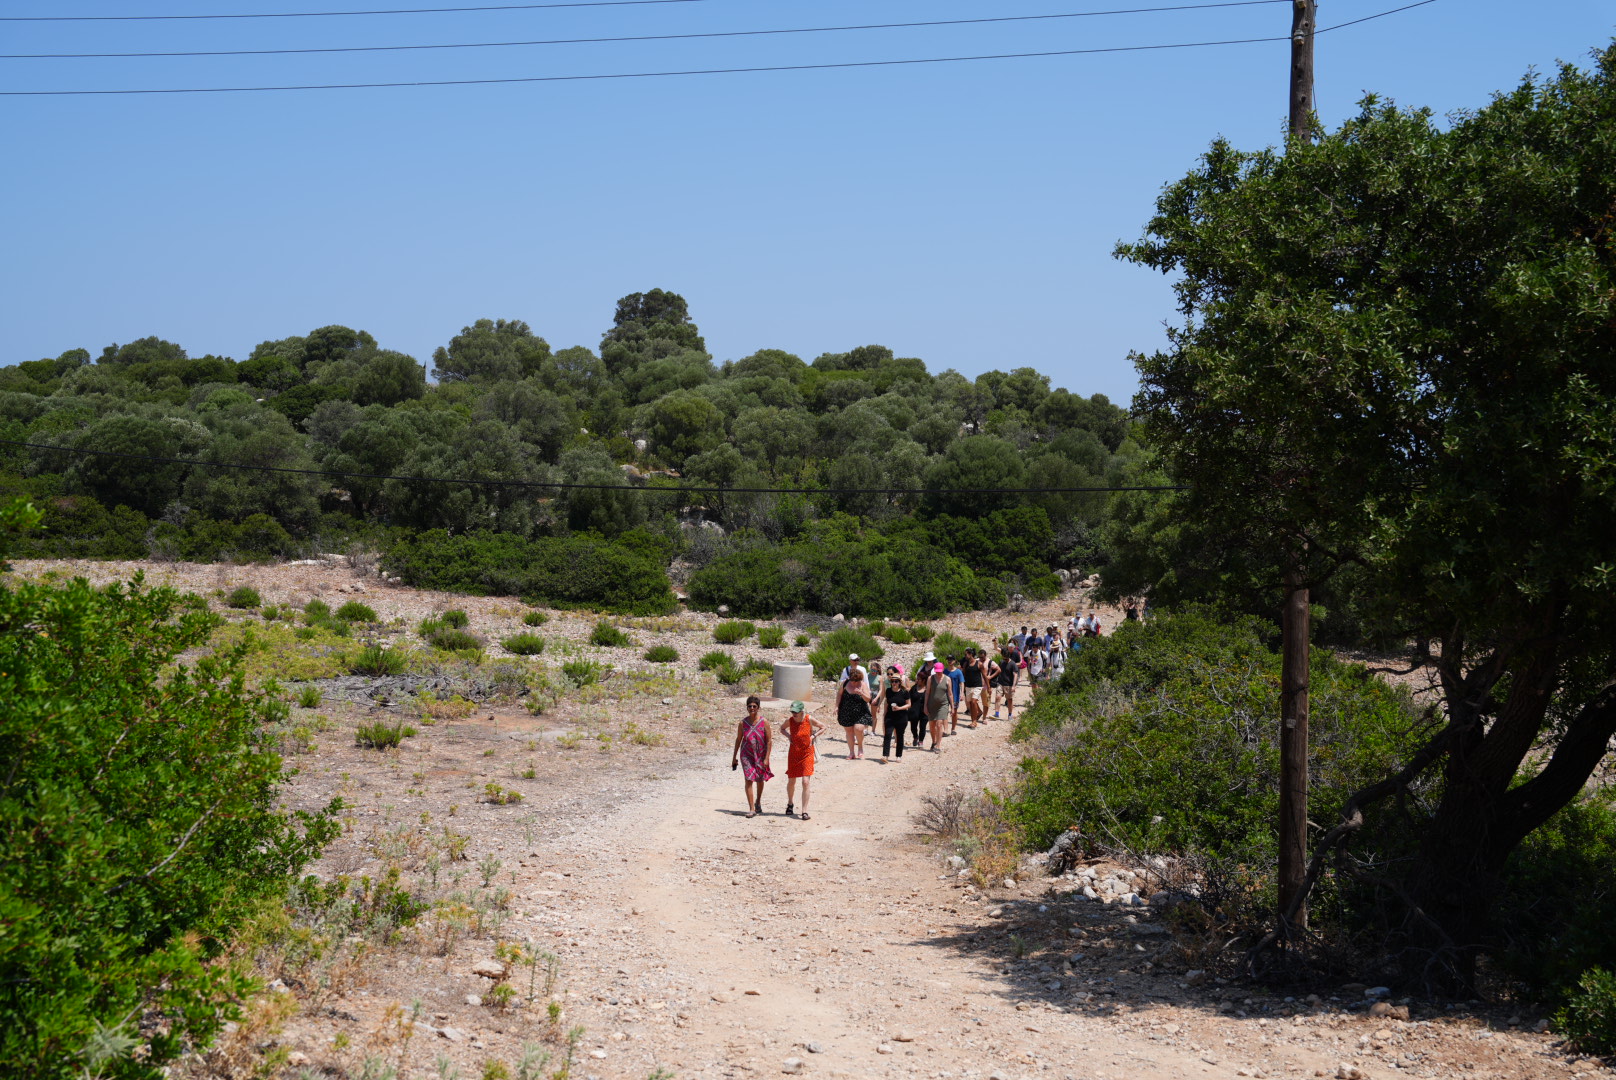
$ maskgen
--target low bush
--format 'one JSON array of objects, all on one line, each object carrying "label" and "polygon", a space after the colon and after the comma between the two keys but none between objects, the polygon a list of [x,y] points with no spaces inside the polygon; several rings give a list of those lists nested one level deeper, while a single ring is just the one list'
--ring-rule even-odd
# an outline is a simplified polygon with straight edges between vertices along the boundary
[{"label": "low bush", "polygon": [[1588,1053],[1616,1053],[1616,975],[1601,968],[1593,968],[1582,975],[1564,1007],[1556,1014],[1554,1021],[1555,1030],[1565,1036],[1578,1050]]},{"label": "low bush", "polygon": [[503,648],[508,652],[519,655],[537,655],[543,652],[545,645],[544,639],[537,634],[529,633],[521,633],[505,639],[502,643]]},{"label": "low bush", "polygon": [[312,625],[331,618],[331,609],[325,602],[318,599],[309,599],[304,608],[304,617],[306,622]]},{"label": "low bush", "polygon": [[251,609],[258,608],[261,603],[261,597],[257,590],[249,586],[240,586],[229,593],[226,599],[227,606],[236,609]]},{"label": "low bush", "polygon": [[356,601],[348,601],[338,608],[334,614],[337,620],[348,623],[373,623],[378,619],[375,610],[363,603]]},{"label": "low bush", "polygon": [[651,615],[672,613],[677,607],[663,564],[644,550],[585,536],[528,540],[514,534],[489,532],[455,535],[434,529],[394,543],[383,556],[383,565],[412,586],[480,595],[518,596],[528,604],[568,608],[588,607],[626,614]]},{"label": "low bush", "polygon": [[592,630],[589,640],[591,644],[600,647],[626,647],[632,645],[632,640],[629,635],[608,621],[600,619]]},{"label": "low bush", "polygon": [[408,668],[408,658],[402,650],[388,648],[380,644],[370,644],[360,649],[350,661],[349,667],[352,674],[372,676],[386,676],[403,674]]},{"label": "low bush", "polygon": [[610,670],[609,666],[593,660],[585,659],[566,661],[561,667],[562,675],[569,685],[575,688],[580,688],[600,682]]},{"label": "low bush", "polygon": [[935,638],[931,645],[931,651],[939,657],[944,658],[952,656],[958,661],[963,659],[967,648],[977,649],[981,647],[973,640],[965,639],[949,631],[944,631]]},{"label": "low bush", "polygon": [[923,642],[931,640],[933,636],[933,630],[930,626],[923,624],[917,624],[909,628],[909,632],[914,641]]},{"label": "low bush", "polygon": [[756,631],[755,625],[748,621],[729,620],[719,623],[715,628],[713,634],[714,640],[721,644],[735,644],[753,635]]},{"label": "low bush", "polygon": [[457,629],[463,629],[469,625],[469,617],[463,610],[451,609],[444,612],[438,617],[440,622],[449,627]]},{"label": "low bush", "polygon": [[300,689],[297,700],[300,707],[307,709],[317,708],[321,704],[322,694],[319,688],[308,684]]},{"label": "low bush", "polygon": [[809,634],[805,633],[799,633],[794,640],[794,644],[798,647],[807,647],[811,642],[811,638]]},{"label": "low bush", "polygon": [[865,661],[877,660],[885,655],[884,650],[877,640],[860,627],[841,627],[823,636],[808,655],[808,662],[813,666],[815,678],[825,680],[834,680],[838,674],[847,664],[847,658],[850,653],[856,653]]},{"label": "low bush", "polygon": [[799,608],[824,613],[841,613],[848,616],[935,617],[950,611],[1004,606],[1006,594],[1002,580],[977,574],[965,563],[916,535],[885,536],[876,530],[849,524],[848,518],[813,523],[805,539],[777,545],[763,545],[720,557],[690,575],[689,589],[692,605],[709,610],[726,604],[735,614],[751,618],[774,618]]},{"label": "low bush", "polygon": [[721,650],[712,650],[702,656],[698,662],[699,669],[703,671],[710,671],[724,665],[733,663],[732,657],[727,653]]},{"label": "low bush", "polygon": [[863,628],[867,632],[873,636],[882,637],[888,637],[889,633],[889,628],[885,622],[881,620],[874,620],[864,623]]},{"label": "low bush", "polygon": [[912,643],[915,639],[909,630],[900,626],[888,628],[885,635],[888,641],[894,645],[906,645]]},{"label": "low bush", "polygon": [[468,631],[435,625],[425,639],[435,648],[443,651],[461,653],[473,653],[481,651],[485,645],[484,639]]},{"label": "low bush", "polygon": [[679,653],[673,646],[665,644],[659,644],[648,649],[644,655],[646,661],[656,663],[669,663],[679,660]]},{"label": "low bush", "polygon": [[765,649],[778,649],[784,646],[785,631],[782,627],[774,626],[760,628],[757,633],[759,646]]},{"label": "low bush", "polygon": [[403,739],[417,735],[416,729],[399,722],[392,724],[380,721],[356,727],[355,744],[360,747],[380,749],[386,749],[400,745]]},{"label": "low bush", "polygon": [[549,621],[547,615],[540,611],[530,611],[523,615],[522,620],[524,625],[535,628],[543,626]]}]

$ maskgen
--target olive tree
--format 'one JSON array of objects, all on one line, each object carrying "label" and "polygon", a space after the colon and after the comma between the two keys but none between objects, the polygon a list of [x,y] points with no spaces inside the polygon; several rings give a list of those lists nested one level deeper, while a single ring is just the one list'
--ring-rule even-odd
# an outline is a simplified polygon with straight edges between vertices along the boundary
[{"label": "olive tree", "polygon": [[1305,549],[1313,581],[1349,566],[1363,591],[1366,624],[1386,640],[1412,643],[1411,663],[1435,676],[1443,707],[1424,744],[1394,775],[1359,792],[1317,847],[1310,882],[1339,847],[1356,842],[1366,805],[1407,795],[1415,839],[1411,858],[1375,869],[1403,953],[1427,982],[1462,988],[1473,980],[1474,958],[1493,933],[1489,906],[1510,851],[1580,792],[1616,734],[1616,246],[1616,47],[1587,71],[1564,66],[1553,79],[1532,79],[1444,128],[1428,114],[1367,98],[1356,117],[1322,139],[1252,153],[1216,142],[1194,171],[1165,190],[1142,241],[1119,248],[1121,257],[1172,274],[1183,319],[1164,351],[1136,358],[1143,387],[1135,404],[1172,477],[1188,486],[1181,514],[1246,537],[1243,549]]}]

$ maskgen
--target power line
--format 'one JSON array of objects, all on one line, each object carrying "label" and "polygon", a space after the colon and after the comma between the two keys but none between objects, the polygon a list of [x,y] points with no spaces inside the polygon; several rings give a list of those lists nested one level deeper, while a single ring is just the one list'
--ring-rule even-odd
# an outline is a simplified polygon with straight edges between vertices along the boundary
[{"label": "power line", "polygon": [[1419,0],[1417,2],[1371,15],[1326,27],[1315,33],[1324,33],[1364,23],[1436,2],[1436,0]]},{"label": "power line", "polygon": [[447,50],[708,39],[953,26],[1075,19],[1079,18],[1258,6],[1291,2],[1287,0],[1221,0],[1221,2],[1046,14],[772,29],[484,42],[368,46],[222,50],[121,52],[115,53],[60,53],[0,54],[0,59],[174,58],[222,56],[261,56]]},{"label": "power line", "polygon": [[[0,90],[0,96],[101,96],[203,94],[418,87],[469,86],[659,78],[685,76],[869,68],[1141,52],[1289,41],[1289,36],[1265,37],[1148,45],[904,59],[655,71],[469,79],[417,80],[360,83],[170,88],[127,88],[80,90]],[[1421,1],[1317,31],[1323,33],[1427,5],[1435,0]]]},{"label": "power line", "polygon": [[1177,491],[1185,488],[1175,485],[1097,486],[1017,488],[730,488],[686,484],[676,487],[637,487],[630,484],[610,484],[393,475],[204,461],[155,455],[134,454],[4,439],[0,439],[0,445],[162,464],[348,479],[392,480],[416,483],[437,483],[470,486],[533,488],[546,489],[667,492],[673,494],[696,493],[742,494],[985,494],[1003,495],[1131,492],[1136,491]]},{"label": "power line", "polygon": [[157,15],[45,16],[0,16],[0,22],[79,22],[102,21],[169,21],[324,17],[343,16],[400,15],[414,14],[583,8],[705,2],[705,0],[575,0],[568,2],[428,8],[263,13],[224,13]]},{"label": "power line", "polygon": [[0,96],[93,96],[197,94],[385,88],[461,86],[638,79],[684,76],[864,68],[1135,52],[1287,41],[1287,36],[1152,45],[889,60],[861,61],[639,72],[468,79],[424,80],[359,83],[187,88],[133,88],[78,90],[0,90]]}]

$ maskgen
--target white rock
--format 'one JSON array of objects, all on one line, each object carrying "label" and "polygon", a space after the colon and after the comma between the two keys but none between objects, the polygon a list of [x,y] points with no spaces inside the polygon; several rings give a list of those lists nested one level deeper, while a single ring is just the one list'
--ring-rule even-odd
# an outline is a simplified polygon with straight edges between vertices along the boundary
[{"label": "white rock", "polygon": [[1085,885],[1081,891],[1081,895],[1088,899],[1093,900],[1098,899],[1099,895],[1091,885]]},{"label": "white rock", "polygon": [[822,1045],[817,1042],[809,1042],[805,1045],[805,1049],[812,1054],[819,1054],[824,1052]]},{"label": "white rock", "polygon": [[481,1006],[482,1002],[481,996],[474,994],[466,994],[464,997],[465,1004],[476,1007]]},{"label": "white rock", "polygon": [[803,1072],[805,1067],[805,1062],[801,1059],[796,1057],[786,1058],[782,1065],[782,1072],[788,1074],[797,1074]]},{"label": "white rock", "polygon": [[882,1043],[877,1046],[876,1051],[878,1054],[889,1055],[893,1053],[893,1048],[890,1044]]},{"label": "white rock", "polygon": [[496,960],[490,959],[484,959],[473,965],[470,973],[483,977],[493,979],[500,979],[504,977],[506,970],[504,964]]},{"label": "white rock", "polygon": [[838,623],[842,623],[846,621],[844,615],[838,612],[832,619],[833,622]]},{"label": "white rock", "polygon": [[1015,880],[1011,878],[1005,878],[1002,883],[1005,888],[1010,889],[1015,888],[1017,884]]},{"label": "white rock", "polygon": [[294,1067],[306,1066],[310,1064],[310,1058],[305,1054],[299,1051],[293,1051],[288,1056],[286,1060],[288,1065]]},{"label": "white rock", "polygon": [[457,1029],[452,1027],[443,1027],[436,1030],[439,1037],[441,1037],[451,1042],[462,1042],[466,1037],[464,1033]]},{"label": "white rock", "polygon": [[962,857],[958,855],[949,856],[948,862],[949,866],[957,870],[965,868],[968,862]]},{"label": "white rock", "polygon": [[598,1048],[590,1050],[588,1055],[592,1058],[597,1060],[604,1059],[608,1056],[606,1050]]}]

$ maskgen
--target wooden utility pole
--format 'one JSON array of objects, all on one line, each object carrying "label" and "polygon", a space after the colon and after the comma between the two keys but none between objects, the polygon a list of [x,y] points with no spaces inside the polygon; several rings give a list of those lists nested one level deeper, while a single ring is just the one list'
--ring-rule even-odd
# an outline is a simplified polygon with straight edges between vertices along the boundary
[{"label": "wooden utility pole", "polygon": [[1307,137],[1310,133],[1314,101],[1314,39],[1317,20],[1317,0],[1293,0],[1293,22],[1291,34],[1291,52],[1289,129],[1292,136]]},{"label": "wooden utility pole", "polygon": [[[1310,674],[1310,594],[1305,573],[1305,551],[1291,552],[1285,572],[1282,617],[1282,650],[1280,764],[1280,798],[1278,832],[1278,901],[1282,917],[1303,890],[1307,863],[1308,742]],[[1306,139],[1311,133],[1313,110],[1314,37],[1316,22],[1316,0],[1293,0],[1290,88],[1290,132],[1295,139]],[[1303,904],[1281,930],[1282,941],[1290,930],[1306,928],[1307,914]]]}]

